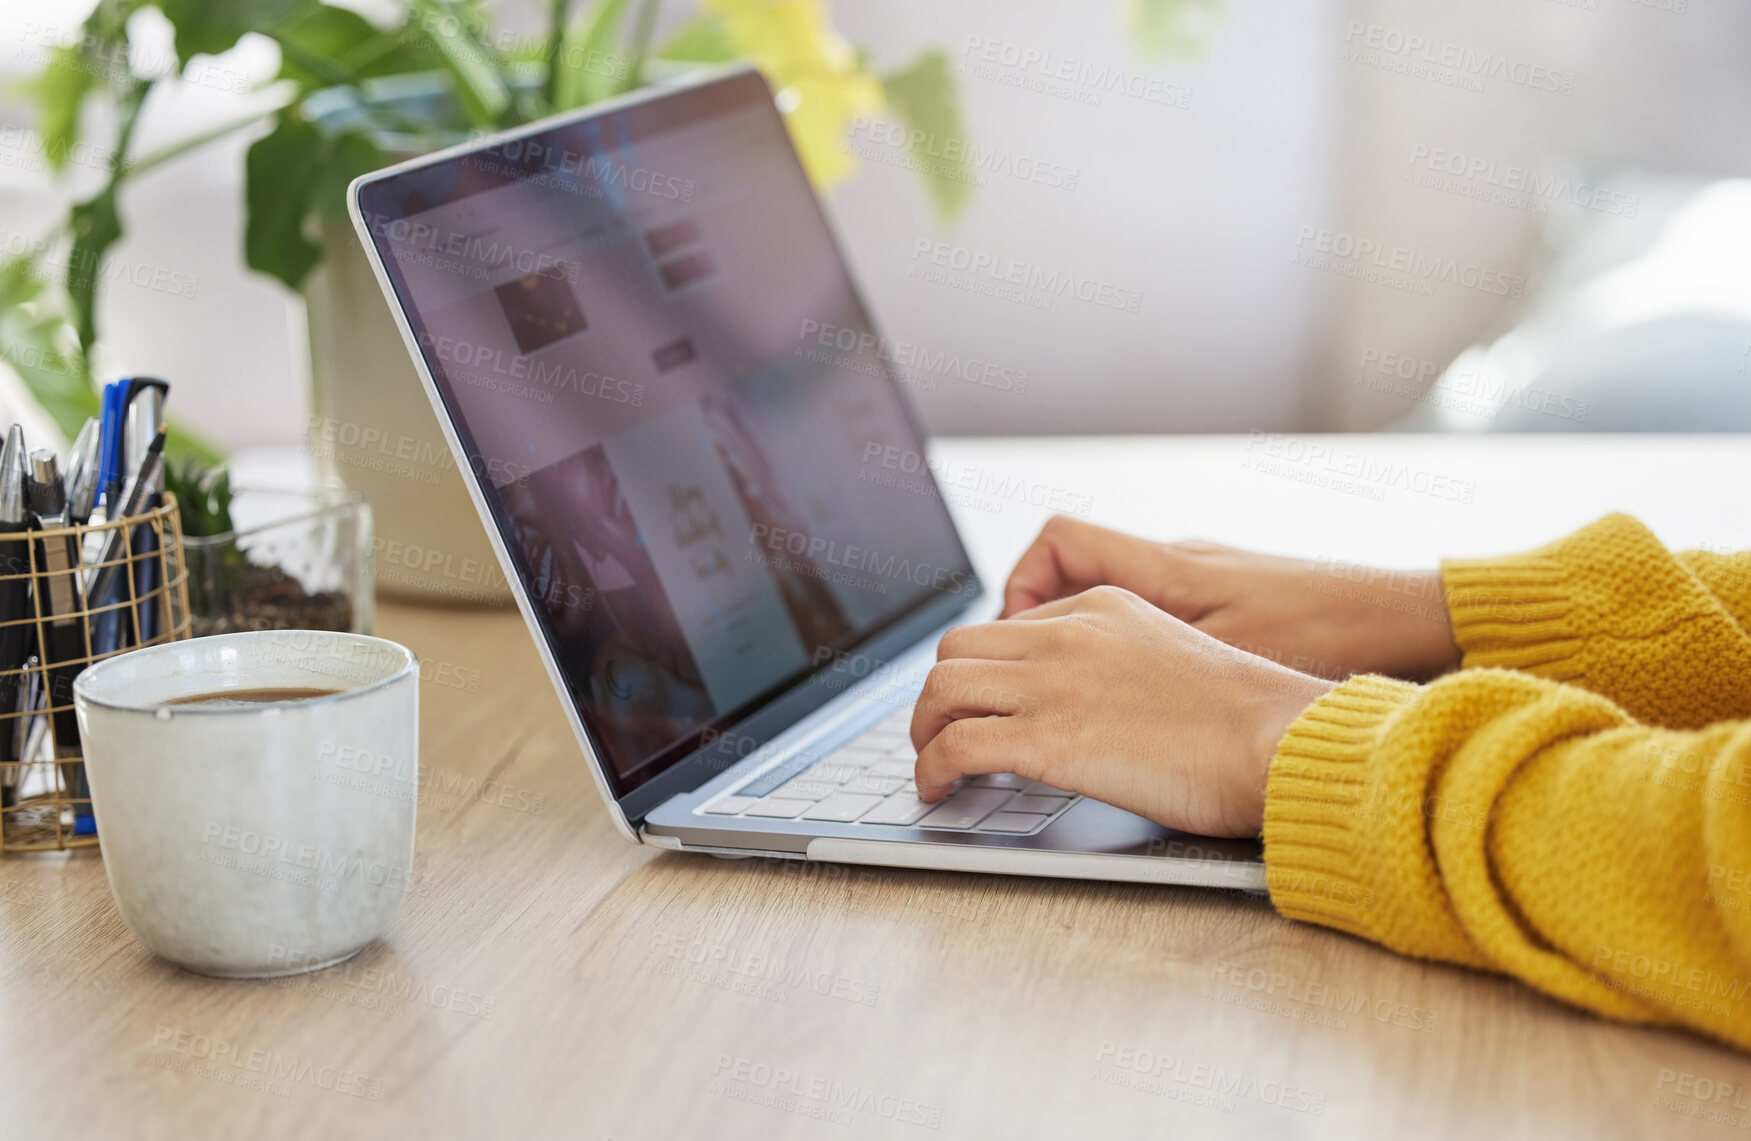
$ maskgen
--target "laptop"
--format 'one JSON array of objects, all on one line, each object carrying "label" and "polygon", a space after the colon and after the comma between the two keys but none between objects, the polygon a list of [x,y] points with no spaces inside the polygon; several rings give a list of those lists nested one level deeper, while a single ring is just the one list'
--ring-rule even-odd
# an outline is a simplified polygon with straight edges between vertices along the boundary
[{"label": "laptop", "polygon": [[1007,774],[973,777],[936,805],[914,797],[910,710],[949,626],[994,618],[999,600],[979,581],[926,459],[926,437],[905,395],[909,352],[877,333],[788,136],[772,92],[754,70],[732,67],[471,142],[358,178],[349,189],[350,214],[607,809],[626,838],[672,850],[996,873],[1264,889],[1259,844],[1182,835],[1109,805]]}]

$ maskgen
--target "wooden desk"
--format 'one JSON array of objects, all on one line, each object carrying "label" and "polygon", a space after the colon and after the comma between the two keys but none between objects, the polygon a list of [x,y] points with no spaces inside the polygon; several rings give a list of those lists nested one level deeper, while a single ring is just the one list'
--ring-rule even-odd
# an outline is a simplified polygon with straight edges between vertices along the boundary
[{"label": "wooden desk", "polygon": [[[1751,1115],[1751,1061],[1688,1034],[1615,1027],[1495,977],[1407,960],[1356,940],[1278,918],[1263,899],[1208,891],[713,859],[630,846],[610,830],[519,620],[512,614],[384,606],[379,629],[417,648],[426,665],[417,883],[391,934],[347,965],[280,982],[222,982],[184,973],[150,957],[121,925],[96,857],[11,858],[0,864],[0,1135],[9,1138],[805,1138],[1300,1136],[1726,1137],[1735,1127],[1697,1117],[1711,1109]],[[1315,439],[1341,466],[1290,458],[1281,443],[1228,439],[946,444],[947,478],[984,567],[995,579],[1053,502],[1161,536],[1194,534],[1311,554],[1406,562],[1525,545],[1615,505],[1642,512],[1670,541],[1751,546],[1751,448],[1735,440]],[[295,1077],[250,1089],[252,1050]]]}]

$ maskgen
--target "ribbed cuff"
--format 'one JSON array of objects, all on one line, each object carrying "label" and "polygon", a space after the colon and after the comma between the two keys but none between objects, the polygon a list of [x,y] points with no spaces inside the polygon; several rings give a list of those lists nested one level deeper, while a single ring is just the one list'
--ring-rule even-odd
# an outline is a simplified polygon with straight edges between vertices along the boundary
[{"label": "ribbed cuff", "polygon": [[1582,643],[1572,624],[1574,605],[1567,571],[1560,560],[1542,551],[1529,554],[1492,559],[1452,559],[1443,561],[1441,571],[1454,638],[1463,651],[1466,668],[1499,668],[1531,672],[1553,680],[1573,680],[1583,673],[1579,658]]},{"label": "ribbed cuff", "polygon": [[[1393,716],[1419,698],[1421,686],[1366,674],[1350,679],[1314,703],[1290,726],[1274,757],[1267,785],[1263,835],[1270,897],[1280,913],[1378,940],[1378,893],[1368,874],[1380,862],[1367,859],[1367,852],[1379,849],[1382,829],[1390,827],[1371,762]],[[1408,817],[1420,826],[1421,813],[1413,810]]]}]

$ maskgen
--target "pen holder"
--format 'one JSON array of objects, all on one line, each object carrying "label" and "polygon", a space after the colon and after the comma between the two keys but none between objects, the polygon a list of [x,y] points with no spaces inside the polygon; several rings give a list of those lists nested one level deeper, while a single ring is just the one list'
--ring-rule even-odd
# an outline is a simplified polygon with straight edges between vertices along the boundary
[{"label": "pen holder", "polygon": [[[167,493],[162,506],[140,514],[98,523],[0,535],[0,594],[18,599],[20,580],[28,584],[28,599],[21,614],[0,615],[0,643],[21,666],[0,670],[0,740],[9,743],[0,762],[0,853],[73,849],[98,845],[79,750],[71,682],[87,665],[141,646],[189,638],[188,577],[176,499]],[[118,531],[122,533],[118,554],[104,562],[79,562],[75,580],[64,570],[51,570],[44,553],[60,544],[97,559]],[[110,564],[116,567],[103,599],[86,598],[86,579]]]}]

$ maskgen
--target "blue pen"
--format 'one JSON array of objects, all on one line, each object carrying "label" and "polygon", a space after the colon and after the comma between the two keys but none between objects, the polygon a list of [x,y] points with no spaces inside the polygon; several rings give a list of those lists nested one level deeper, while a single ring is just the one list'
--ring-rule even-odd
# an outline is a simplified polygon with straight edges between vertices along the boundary
[{"label": "blue pen", "polygon": [[[122,465],[124,412],[131,381],[124,379],[106,385],[102,394],[100,425],[100,479],[106,518],[114,516],[119,510],[125,476]],[[89,617],[91,646],[94,654],[99,655],[121,649],[125,635],[123,610],[114,608]],[[110,599],[88,599],[88,605],[96,608],[107,604]]]},{"label": "blue pen", "polygon": [[102,396],[100,422],[100,486],[106,505],[106,511],[113,512],[113,503],[120,498],[123,475],[121,471],[121,450],[124,407],[129,386],[127,379],[106,384]]}]

